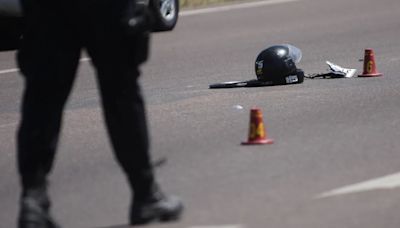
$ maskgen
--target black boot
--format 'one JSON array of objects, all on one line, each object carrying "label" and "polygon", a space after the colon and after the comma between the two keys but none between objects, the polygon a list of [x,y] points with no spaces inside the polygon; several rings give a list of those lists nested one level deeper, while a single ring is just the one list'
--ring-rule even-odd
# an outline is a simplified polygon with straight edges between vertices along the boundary
[{"label": "black boot", "polygon": [[51,217],[49,211],[50,206],[50,202],[48,198],[45,190],[41,189],[35,189],[31,190],[24,191],[24,192],[21,198],[20,212],[18,220],[18,228],[60,228],[56,223]]},{"label": "black boot", "polygon": [[130,213],[130,225],[140,225],[158,221],[163,222],[174,221],[179,219],[183,211],[183,205],[180,199],[174,196],[165,196],[162,192],[158,186],[155,186],[151,192],[145,197],[136,197],[132,205]]}]

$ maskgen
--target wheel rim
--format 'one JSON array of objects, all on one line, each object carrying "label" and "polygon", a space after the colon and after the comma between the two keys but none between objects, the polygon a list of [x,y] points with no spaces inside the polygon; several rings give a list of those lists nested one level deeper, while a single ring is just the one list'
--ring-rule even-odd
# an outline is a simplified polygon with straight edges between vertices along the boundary
[{"label": "wheel rim", "polygon": [[171,21],[175,19],[176,14],[176,10],[175,1],[173,0],[160,0],[160,13],[162,17],[165,21]]}]

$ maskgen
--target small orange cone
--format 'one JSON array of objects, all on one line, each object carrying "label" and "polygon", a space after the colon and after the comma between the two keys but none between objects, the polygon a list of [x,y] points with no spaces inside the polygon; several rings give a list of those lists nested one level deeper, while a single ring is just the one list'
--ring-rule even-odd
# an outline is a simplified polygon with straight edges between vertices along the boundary
[{"label": "small orange cone", "polygon": [[381,76],[384,74],[377,72],[374,54],[374,51],[371,49],[366,49],[365,52],[364,58],[364,62],[363,73],[360,75],[357,76],[362,77],[374,77]]},{"label": "small orange cone", "polygon": [[275,140],[267,138],[267,135],[264,126],[262,114],[261,110],[258,108],[252,108],[250,112],[250,122],[248,140],[247,142],[242,142],[242,145],[251,145],[268,144],[272,144]]}]

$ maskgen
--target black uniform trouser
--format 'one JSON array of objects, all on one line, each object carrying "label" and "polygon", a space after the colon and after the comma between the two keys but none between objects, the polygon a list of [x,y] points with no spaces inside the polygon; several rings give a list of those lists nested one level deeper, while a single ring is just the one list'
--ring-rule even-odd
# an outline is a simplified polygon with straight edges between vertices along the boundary
[{"label": "black uniform trouser", "polygon": [[51,170],[58,142],[62,119],[63,109],[72,87],[75,77],[82,49],[86,49],[91,58],[97,74],[98,84],[101,92],[102,104],[106,123],[116,157],[126,174],[135,194],[146,194],[154,181],[148,150],[148,135],[146,123],[144,104],[138,83],[139,71],[139,65],[146,60],[148,48],[148,33],[144,32],[128,35],[121,18],[126,17],[124,9],[129,0],[74,0],[64,1],[42,0],[23,0],[23,5],[26,24],[26,29],[18,56],[18,63],[25,80],[25,90],[23,95],[22,114],[18,135],[18,166],[23,189],[45,185],[47,176]]}]

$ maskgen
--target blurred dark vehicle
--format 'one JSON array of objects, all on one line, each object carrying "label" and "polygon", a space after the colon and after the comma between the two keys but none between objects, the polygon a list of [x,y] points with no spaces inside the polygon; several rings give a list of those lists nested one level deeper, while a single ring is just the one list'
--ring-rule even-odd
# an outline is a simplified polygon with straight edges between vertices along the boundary
[{"label": "blurred dark vehicle", "polygon": [[[150,0],[149,5],[150,11],[154,19],[153,32],[169,31],[173,30],[176,24],[178,19],[179,9],[179,0]],[[17,49],[19,41],[23,28],[22,18],[15,16],[6,16],[0,15],[0,51],[13,50]]]}]

